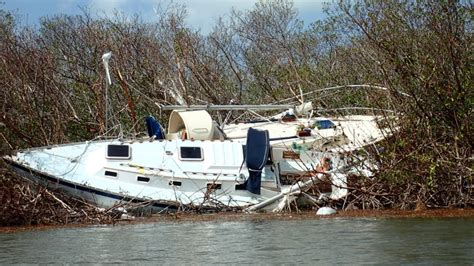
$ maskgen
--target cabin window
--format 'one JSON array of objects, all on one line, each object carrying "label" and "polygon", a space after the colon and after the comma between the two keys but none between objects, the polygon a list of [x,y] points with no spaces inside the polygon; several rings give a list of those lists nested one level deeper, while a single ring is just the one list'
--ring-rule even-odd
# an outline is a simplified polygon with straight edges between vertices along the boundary
[{"label": "cabin window", "polygon": [[180,159],[183,160],[195,160],[199,161],[203,160],[202,148],[200,147],[180,147]]},{"label": "cabin window", "polygon": [[137,176],[137,181],[142,182],[149,182],[150,180],[150,178],[149,177]]},{"label": "cabin window", "polygon": [[107,154],[106,158],[109,159],[130,159],[131,157],[131,150],[130,146],[126,145],[108,145],[107,150]]},{"label": "cabin window", "polygon": [[109,171],[105,171],[105,176],[116,177],[117,177],[117,172]]},{"label": "cabin window", "polygon": [[176,181],[170,180],[169,183],[170,186],[178,186],[178,187],[182,185],[182,182],[178,181]]}]

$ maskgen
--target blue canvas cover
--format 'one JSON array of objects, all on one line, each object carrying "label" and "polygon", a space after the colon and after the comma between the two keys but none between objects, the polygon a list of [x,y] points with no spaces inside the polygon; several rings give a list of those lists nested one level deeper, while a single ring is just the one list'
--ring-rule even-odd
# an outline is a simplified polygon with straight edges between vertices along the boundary
[{"label": "blue canvas cover", "polygon": [[315,124],[318,129],[325,129],[334,128],[335,126],[333,122],[329,120],[317,120],[319,121],[315,121]]},{"label": "blue canvas cover", "polygon": [[152,116],[147,116],[145,120],[147,128],[148,134],[150,137],[155,136],[155,139],[164,139],[163,133],[161,129],[161,127],[158,121]]},{"label": "blue canvas cover", "polygon": [[260,194],[261,178],[262,170],[267,162],[268,159],[270,146],[269,141],[269,134],[267,130],[263,130],[265,131],[249,128],[247,135],[246,152],[246,164],[249,171],[249,177],[246,182],[246,189],[250,192],[256,194]]}]

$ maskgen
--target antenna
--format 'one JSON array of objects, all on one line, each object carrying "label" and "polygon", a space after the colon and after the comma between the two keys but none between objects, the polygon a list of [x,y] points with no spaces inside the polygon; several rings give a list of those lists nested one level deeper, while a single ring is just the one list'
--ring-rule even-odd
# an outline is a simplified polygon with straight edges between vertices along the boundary
[{"label": "antenna", "polygon": [[108,132],[108,88],[111,84],[111,79],[109,69],[109,65],[108,63],[112,55],[112,53],[110,52],[108,52],[102,55],[102,59],[106,73],[106,79],[105,98],[105,132]]}]

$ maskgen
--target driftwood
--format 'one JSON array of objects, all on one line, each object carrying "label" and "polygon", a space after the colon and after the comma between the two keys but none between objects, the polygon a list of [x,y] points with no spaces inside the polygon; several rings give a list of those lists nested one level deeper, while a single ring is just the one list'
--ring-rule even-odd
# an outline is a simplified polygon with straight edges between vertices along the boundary
[{"label": "driftwood", "polygon": [[71,224],[109,224],[120,220],[122,212],[110,210],[106,211],[96,207],[84,201],[70,197],[61,193],[51,191],[46,188],[31,182],[3,168],[0,172],[0,206],[1,210],[0,221],[0,226],[60,225]]}]

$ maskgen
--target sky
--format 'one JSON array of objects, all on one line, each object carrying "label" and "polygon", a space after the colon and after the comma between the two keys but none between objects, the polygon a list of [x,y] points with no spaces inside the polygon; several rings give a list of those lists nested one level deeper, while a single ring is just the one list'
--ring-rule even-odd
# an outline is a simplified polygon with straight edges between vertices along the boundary
[{"label": "sky", "polygon": [[[116,11],[122,12],[127,15],[139,14],[144,21],[149,22],[157,21],[154,9],[161,3],[169,4],[171,0],[0,0],[0,3],[4,2],[3,9],[15,12],[20,15],[23,23],[29,25],[36,25],[40,17],[58,14],[66,14],[73,15],[82,13],[81,7],[87,7],[93,15],[101,16],[106,15],[111,15]],[[178,4],[183,4],[187,7],[188,15],[187,21],[188,25],[196,29],[200,28],[203,33],[209,32],[217,19],[221,16],[225,17],[234,8],[237,10],[247,10],[252,8],[258,0],[174,0],[173,3]],[[293,0],[295,8],[298,10],[299,18],[303,20],[307,25],[316,20],[324,18],[323,7],[323,3],[329,0]]]}]

